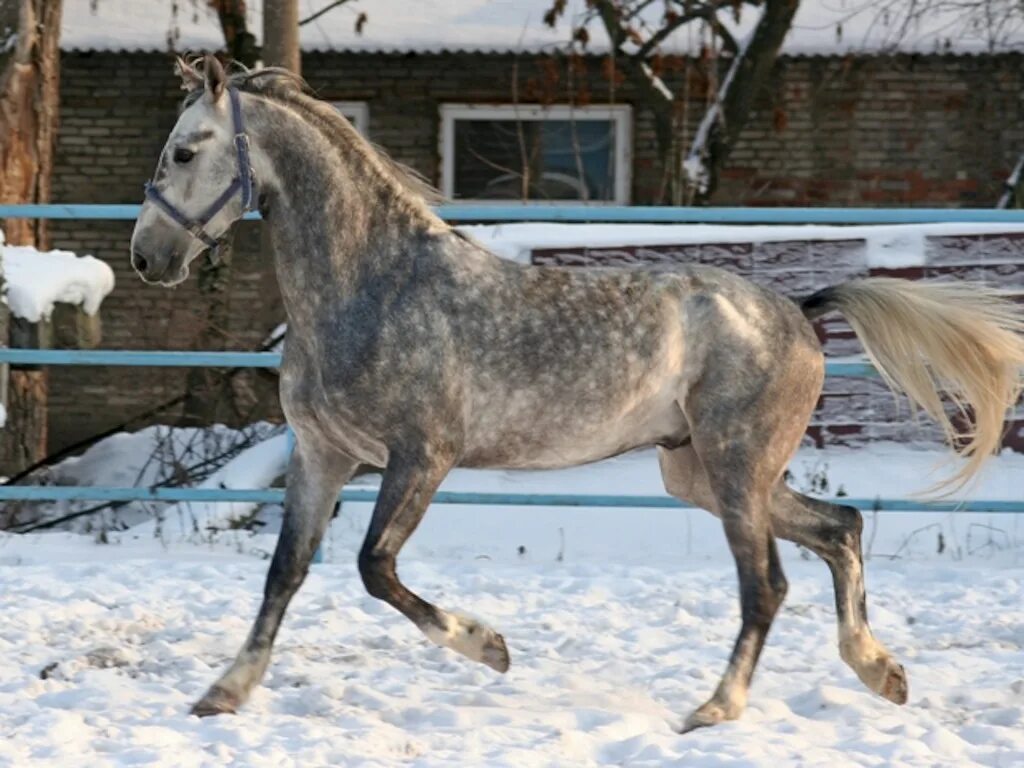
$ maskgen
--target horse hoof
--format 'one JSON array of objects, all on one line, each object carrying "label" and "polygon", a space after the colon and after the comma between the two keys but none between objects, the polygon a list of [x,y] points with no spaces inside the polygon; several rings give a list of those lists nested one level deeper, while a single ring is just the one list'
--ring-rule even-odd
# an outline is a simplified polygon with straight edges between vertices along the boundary
[{"label": "horse hoof", "polygon": [[489,627],[472,618],[451,613],[444,615],[444,624],[441,628],[434,625],[427,626],[423,631],[430,640],[438,645],[455,651],[474,661],[481,662],[501,673],[507,672],[510,664],[509,655],[506,644],[502,636]]},{"label": "horse hoof", "polygon": [[681,735],[700,728],[712,726],[728,720],[736,720],[742,712],[743,707],[732,703],[722,703],[717,698],[713,698],[692,713],[686,720],[679,731]]},{"label": "horse hoof", "polygon": [[726,719],[724,710],[717,706],[710,706],[706,704],[695,711],[687,718],[679,731],[680,734],[685,734],[698,729],[715,725]]},{"label": "horse hoof", "polygon": [[190,713],[201,718],[224,714],[235,714],[241,703],[239,697],[230,693],[225,689],[215,685],[209,689],[205,695],[191,707]]},{"label": "horse hoof", "polygon": [[502,635],[494,633],[483,649],[482,662],[496,671],[503,674],[507,672],[510,666],[510,658],[506,643]]},{"label": "horse hoof", "polygon": [[889,659],[885,673],[878,691],[879,695],[898,705],[903,705],[907,703],[909,694],[908,680],[903,666]]},{"label": "horse hoof", "polygon": [[902,666],[891,658],[888,653],[877,655],[870,663],[854,669],[862,681],[871,691],[898,705],[907,704],[909,689],[906,672]]}]

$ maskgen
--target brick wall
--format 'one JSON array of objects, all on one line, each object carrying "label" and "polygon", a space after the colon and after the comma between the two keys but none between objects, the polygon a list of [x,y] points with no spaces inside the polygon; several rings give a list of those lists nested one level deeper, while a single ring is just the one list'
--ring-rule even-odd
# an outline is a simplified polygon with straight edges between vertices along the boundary
[{"label": "brick wall", "polygon": [[[1024,69],[1019,54],[993,57],[910,56],[857,59],[798,58],[781,61],[771,89],[764,93],[723,177],[717,203],[765,205],[991,205],[1024,144]],[[174,120],[179,96],[169,57],[161,54],[68,52],[63,56],[61,117],[53,195],[61,202],[136,202]],[[304,57],[304,74],[323,98],[370,102],[370,138],[433,180],[438,180],[439,106],[445,102],[508,102],[516,72],[521,99],[557,96],[566,86],[566,63],[528,56],[464,54],[424,55],[314,54]],[[172,291],[143,285],[132,273],[128,261],[129,222],[54,222],[54,245],[101,257],[115,269],[117,286],[103,307],[105,348],[195,348],[205,312],[194,279]],[[185,371],[54,367],[52,374],[51,446],[55,448],[115,424],[181,392]],[[260,256],[256,226],[246,224],[239,238],[231,294],[230,349],[253,349],[283,316],[271,268]],[[649,203],[657,193],[660,177],[651,119],[640,110],[635,111],[633,203]],[[606,102],[609,88],[599,60],[592,58],[576,76],[577,90],[595,103]],[[617,100],[629,103],[633,95],[627,83],[618,87]],[[815,277],[806,284],[786,286],[791,292],[815,287]]]}]

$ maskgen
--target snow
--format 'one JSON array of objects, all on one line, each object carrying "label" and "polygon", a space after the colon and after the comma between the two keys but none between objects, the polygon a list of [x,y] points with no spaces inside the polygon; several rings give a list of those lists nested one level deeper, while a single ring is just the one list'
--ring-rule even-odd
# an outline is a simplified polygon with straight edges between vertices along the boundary
[{"label": "snow", "polygon": [[[241,452],[196,487],[201,488],[249,489],[269,487],[276,479],[284,475],[292,447],[289,436],[283,433],[260,442]],[[179,532],[200,531],[207,536],[211,528],[226,528],[236,520],[243,519],[252,514],[259,505],[251,502],[192,502],[171,505],[160,513],[160,520],[148,520],[133,528],[133,533],[140,536],[154,536],[160,526],[179,524]]]},{"label": "snow", "polygon": [[[568,11],[553,30],[542,21],[553,0],[393,0],[353,0],[299,29],[304,50],[389,51],[435,52],[445,50],[499,51],[548,51],[565,47],[584,12],[586,0],[568,0]],[[982,4],[973,13],[946,3],[947,10],[927,10],[921,19],[907,25],[905,7],[869,0],[802,0],[783,51],[790,54],[841,54],[860,51],[971,52],[1019,50],[1024,46],[1024,26],[1018,13],[992,33],[978,15],[988,8]],[[182,4],[175,23],[170,0],[82,0],[65,4],[62,22],[62,47],[68,50],[209,50],[223,48],[223,38],[215,17],[204,3]],[[691,24],[670,37],[662,48],[666,51],[695,53],[703,41]],[[727,7],[719,16],[737,38],[748,35],[757,17],[756,9],[745,7],[738,24]],[[262,2],[247,2],[249,29],[261,39]],[[596,21],[588,26],[591,42],[587,50],[604,52],[608,38]],[[304,18],[327,5],[328,0],[302,0],[299,18]],[[661,13],[661,3],[652,3],[646,12],[655,24]],[[369,17],[361,35],[355,32],[355,22],[362,11]]]},{"label": "snow", "polygon": [[[284,427],[264,422],[256,422],[239,431],[219,425],[209,428],[173,427],[154,425],[132,433],[118,433],[96,443],[79,456],[66,459],[34,478],[34,482],[55,485],[74,485],[120,487],[150,487],[179,483],[182,477],[191,478],[193,485],[205,488],[266,488],[283,474],[288,454]],[[157,529],[155,512],[159,510],[162,523],[177,534],[207,531],[206,526],[228,526],[252,513],[253,505],[240,503],[173,505],[149,502],[137,502],[118,507],[105,518],[86,517],[75,521],[74,530],[89,531],[135,525],[152,537]],[[95,506],[87,502],[60,502],[42,510],[41,518],[50,519]]]},{"label": "snow", "polygon": [[866,241],[867,267],[898,267],[923,265],[926,260],[926,237],[1021,233],[1024,226],[1009,224],[963,224],[959,223],[865,226],[791,225],[765,225],[751,226],[694,224],[672,225],[648,224],[591,224],[513,223],[507,224],[461,226],[460,230],[503,258],[528,264],[531,250],[565,247],[601,248],[646,245],[676,245],[710,243],[739,243],[799,240],[839,240],[862,239]]},{"label": "snow", "polygon": [[[370,511],[367,504],[348,504],[329,532],[326,562],[316,566],[289,610],[266,682],[238,715],[202,721],[187,715],[188,707],[224,668],[243,639],[258,606],[273,535],[233,532],[202,546],[178,538],[112,534],[108,546],[69,533],[0,537],[0,764],[149,766],[292,765],[398,766],[499,765],[759,766],[764,765],[1008,766],[1024,763],[1024,541],[1015,516],[870,514],[867,521],[869,610],[876,634],[909,669],[912,699],[901,709],[867,693],[837,656],[831,583],[824,564],[783,547],[790,593],[770,637],[742,720],[680,737],[671,729],[713,690],[739,626],[735,575],[718,522],[701,511],[435,507],[402,553],[402,579],[430,600],[480,617],[506,635],[513,667],[505,677],[434,646],[396,612],[365,594],[354,566]],[[938,453],[880,444],[861,450],[802,451],[792,467],[797,486],[827,474],[831,493],[905,495],[924,486]],[[445,489],[655,493],[659,485],[654,455],[644,451],[586,467],[554,472],[455,471]],[[993,462],[974,495],[1021,499],[1024,456],[1005,453]],[[939,555],[935,527],[907,539],[911,530],[938,523],[947,545]],[[968,527],[972,519],[1003,531]]]},{"label": "snow", "polygon": [[49,319],[56,303],[60,302],[81,305],[86,313],[92,315],[98,312],[102,301],[114,288],[114,273],[106,263],[91,256],[81,256],[64,250],[40,251],[30,246],[14,246],[6,244],[0,231],[0,255],[5,283],[5,300],[13,314],[32,322]]},{"label": "snow", "polygon": [[1016,189],[1020,181],[1022,172],[1024,172],[1024,154],[1018,160],[1013,169],[1010,176],[1004,181],[1004,191],[996,205],[997,209],[1008,209],[1016,193]]},{"label": "snow", "polygon": [[650,81],[654,87],[667,102],[674,102],[674,95],[671,90],[660,76],[659,77],[648,64],[644,63],[641,67],[644,74]]},{"label": "snow", "polygon": [[264,340],[261,348],[266,351],[282,353],[287,327],[287,323],[280,323],[270,332]]}]

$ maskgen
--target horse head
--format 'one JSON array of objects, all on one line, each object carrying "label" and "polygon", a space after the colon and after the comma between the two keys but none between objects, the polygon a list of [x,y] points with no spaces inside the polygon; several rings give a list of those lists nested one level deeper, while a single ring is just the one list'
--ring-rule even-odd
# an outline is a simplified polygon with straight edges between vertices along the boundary
[{"label": "horse head", "polygon": [[146,198],[131,238],[131,262],[144,281],[168,286],[178,284],[187,278],[190,264],[202,253],[217,246],[233,224],[252,208],[255,195],[248,140],[243,127],[240,96],[230,84],[223,67],[215,57],[207,55],[201,70],[179,58],[175,67],[188,94],[182,111],[163,149],[152,181],[146,184]]}]

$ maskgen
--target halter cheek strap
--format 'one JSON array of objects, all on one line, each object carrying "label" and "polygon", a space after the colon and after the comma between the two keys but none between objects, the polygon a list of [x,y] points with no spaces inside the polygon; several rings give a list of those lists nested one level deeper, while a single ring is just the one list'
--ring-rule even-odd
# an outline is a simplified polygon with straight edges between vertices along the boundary
[{"label": "halter cheek strap", "polygon": [[197,217],[193,218],[188,216],[167,199],[151,180],[144,185],[146,199],[155,203],[172,219],[193,236],[211,249],[211,258],[214,258],[219,244],[205,229],[207,224],[223,209],[236,193],[240,192],[243,214],[253,209],[254,193],[254,180],[251,165],[249,140],[244,131],[239,92],[234,88],[229,88],[228,92],[230,100],[234,132],[234,143],[239,171],[225,190]]}]

